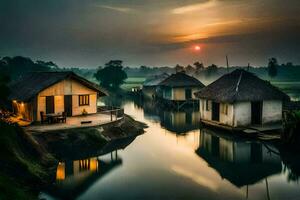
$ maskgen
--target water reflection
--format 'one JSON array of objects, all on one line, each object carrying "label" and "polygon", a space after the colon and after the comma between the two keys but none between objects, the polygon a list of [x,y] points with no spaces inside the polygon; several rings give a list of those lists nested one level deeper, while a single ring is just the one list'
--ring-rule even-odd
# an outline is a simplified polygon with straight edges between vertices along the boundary
[{"label": "water reflection", "polygon": [[199,128],[199,124],[200,116],[198,112],[178,111],[177,112],[171,111],[164,111],[161,117],[161,126],[167,129],[168,130],[178,134],[185,133],[189,131],[198,129]]},{"label": "water reflection", "polygon": [[275,153],[268,147],[256,141],[249,141],[239,138],[231,137],[227,133],[227,136],[221,135],[212,130],[206,129],[202,129],[201,131],[199,147],[195,152],[208,163],[210,167],[214,168],[222,178],[227,180],[239,188],[245,186],[254,184],[274,174],[279,174],[282,170],[281,160],[279,155]]},{"label": "water reflection", "polygon": [[49,196],[61,199],[75,199],[88,189],[92,185],[102,177],[107,174],[111,171],[118,166],[122,165],[122,159],[117,157],[110,160],[104,160],[98,156],[94,158],[82,159],[83,160],[68,161],[60,162],[57,167],[56,176],[56,182],[53,187],[49,188],[47,192],[47,196]]},{"label": "water reflection", "polygon": [[[247,199],[297,199],[300,195],[299,185],[295,180],[296,175],[300,168],[295,162],[295,156],[279,151],[275,147],[255,141],[250,141],[218,130],[206,129],[197,129],[180,134],[178,130],[191,125],[191,118],[186,116],[186,112],[173,112],[157,109],[155,105],[136,104],[134,101],[123,102],[126,113],[147,124],[146,133],[138,137],[135,141],[131,140],[109,144],[94,152],[74,152],[71,159],[64,158],[58,167],[56,175],[57,179],[56,185],[47,191],[48,196],[41,196],[47,199],[54,197],[61,199],[163,199],[206,199],[210,200],[225,199],[236,200]],[[123,151],[117,150],[127,148]],[[182,130],[183,132],[191,128]]]},{"label": "water reflection", "polygon": [[160,125],[167,130],[177,134],[184,134],[190,131],[195,130],[199,128],[200,114],[198,110],[191,108],[187,110],[169,110],[162,108],[156,103],[152,101],[135,101],[136,104],[142,108],[143,108],[145,118],[156,122],[160,122]]},{"label": "water reflection", "polygon": [[[43,194],[46,198],[71,199],[75,199],[83,193],[92,185],[97,181],[117,167],[122,165],[123,161],[121,157],[118,154],[118,150],[126,148],[135,138],[128,139],[124,139],[113,141],[108,143],[102,148],[95,152],[89,152],[91,156],[96,154],[98,156],[75,160],[66,160],[59,162],[56,171],[56,183],[51,187]],[[82,155],[80,152],[77,156]]]}]

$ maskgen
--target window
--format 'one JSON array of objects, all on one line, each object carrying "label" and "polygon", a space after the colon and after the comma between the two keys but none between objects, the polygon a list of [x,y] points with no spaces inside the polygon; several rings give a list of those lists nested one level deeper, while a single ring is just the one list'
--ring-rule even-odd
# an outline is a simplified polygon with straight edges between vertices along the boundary
[{"label": "window", "polygon": [[79,106],[84,106],[89,105],[89,95],[79,95]]},{"label": "window", "polygon": [[165,98],[170,99],[172,98],[172,88],[166,88],[164,92]]}]

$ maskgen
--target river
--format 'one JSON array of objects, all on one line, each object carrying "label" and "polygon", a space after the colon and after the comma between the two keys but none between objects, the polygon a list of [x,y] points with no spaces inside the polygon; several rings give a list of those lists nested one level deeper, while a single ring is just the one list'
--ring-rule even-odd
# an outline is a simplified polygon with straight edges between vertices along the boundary
[{"label": "river", "polygon": [[232,134],[207,128],[200,128],[198,123],[199,113],[194,111],[182,112],[175,112],[159,111],[153,103],[138,104],[131,101],[121,103],[126,113],[138,120],[146,123],[149,127],[143,135],[125,141],[121,141],[117,144],[110,144],[107,152],[88,158],[81,158],[81,160],[66,160],[59,163],[56,174],[56,183],[50,188],[40,194],[40,198],[49,199],[79,199],[83,200],[92,199],[137,199],[141,200],[150,199],[203,199],[207,200],[216,199],[300,199],[300,186],[298,180],[300,168],[298,163],[294,163],[295,159],[280,152],[270,144],[263,144],[258,141],[244,139]]}]

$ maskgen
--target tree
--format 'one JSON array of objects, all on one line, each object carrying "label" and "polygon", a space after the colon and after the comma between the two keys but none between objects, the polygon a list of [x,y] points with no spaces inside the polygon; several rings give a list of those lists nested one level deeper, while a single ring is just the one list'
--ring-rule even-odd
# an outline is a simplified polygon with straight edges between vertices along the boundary
[{"label": "tree", "polygon": [[294,66],[292,62],[287,62],[286,65],[286,67],[293,67]]},{"label": "tree", "polygon": [[37,60],[36,63],[37,64],[47,67],[52,67],[50,68],[58,69],[59,68],[57,64],[51,61],[45,62],[46,61]]},{"label": "tree", "polygon": [[189,74],[193,74],[195,72],[195,68],[190,65],[187,65],[185,69],[186,73]]},{"label": "tree", "polygon": [[151,72],[151,68],[143,65],[141,66],[140,67],[139,71],[144,74],[147,74]]},{"label": "tree", "polygon": [[31,72],[46,71],[51,71],[51,67],[55,67],[53,62],[46,62],[40,61],[34,62],[29,58],[24,57],[20,56],[12,57],[6,57],[8,56],[4,57],[0,60],[0,73],[3,74],[9,75],[12,81],[26,74]]},{"label": "tree", "polygon": [[179,72],[184,72],[184,67],[178,64],[175,66],[175,69],[176,73]]},{"label": "tree", "polygon": [[199,61],[196,62],[192,65],[194,65],[196,69],[196,74],[200,74],[202,70],[203,71],[204,70],[204,66],[202,62],[201,64]]},{"label": "tree", "polygon": [[272,78],[276,76],[277,76],[277,71],[278,63],[276,58],[271,58],[269,59],[268,68],[268,75]]},{"label": "tree", "polygon": [[10,78],[8,76],[1,74],[0,77],[0,110],[3,109],[5,109],[8,104],[9,100],[8,102],[8,96],[10,93],[9,87],[6,85],[10,82]]},{"label": "tree", "polygon": [[112,60],[107,63],[106,63],[104,68],[100,67],[98,69],[94,76],[100,83],[103,87],[108,87],[117,88],[122,84],[124,83],[125,79],[127,79],[127,75],[122,66],[123,61],[119,60]]},{"label": "tree", "polygon": [[212,76],[212,75],[217,73],[218,68],[217,65],[213,64],[209,66],[205,69],[205,71],[207,76]]}]

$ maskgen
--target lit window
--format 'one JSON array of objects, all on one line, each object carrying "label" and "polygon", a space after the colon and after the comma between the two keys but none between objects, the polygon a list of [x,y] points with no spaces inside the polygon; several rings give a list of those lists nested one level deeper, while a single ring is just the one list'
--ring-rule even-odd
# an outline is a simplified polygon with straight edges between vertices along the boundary
[{"label": "lit window", "polygon": [[84,106],[89,105],[89,95],[79,95],[79,106]]}]

